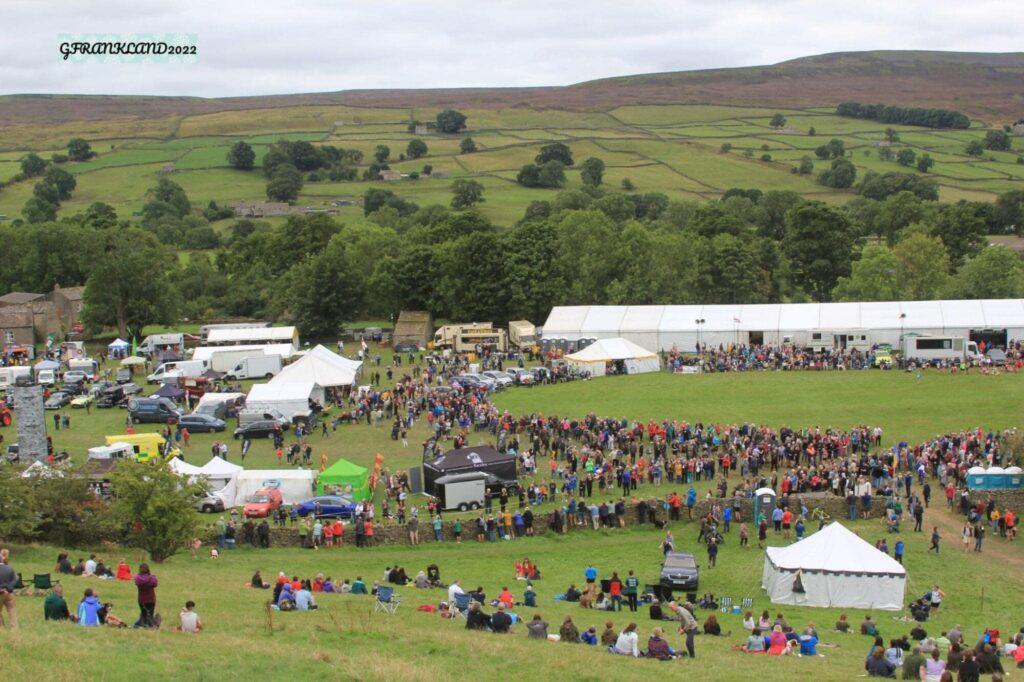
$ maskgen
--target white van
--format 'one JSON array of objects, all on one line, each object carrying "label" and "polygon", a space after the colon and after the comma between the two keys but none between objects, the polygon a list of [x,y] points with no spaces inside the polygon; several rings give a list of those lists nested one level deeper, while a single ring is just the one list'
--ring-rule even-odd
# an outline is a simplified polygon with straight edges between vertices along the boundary
[{"label": "white van", "polygon": [[968,340],[961,336],[908,336],[904,338],[902,351],[906,360],[928,361],[937,360],[963,361],[968,359],[973,360],[981,360],[982,356],[976,342]]},{"label": "white van", "polygon": [[32,368],[25,366],[15,366],[13,367],[4,367],[0,368],[0,389],[5,389],[16,384],[19,378],[23,378],[26,381],[31,381],[32,377]]},{"label": "white van", "polygon": [[206,369],[206,362],[201,360],[183,360],[163,363],[157,367],[155,371],[147,377],[148,383],[176,383],[179,378],[190,378],[202,376]]}]

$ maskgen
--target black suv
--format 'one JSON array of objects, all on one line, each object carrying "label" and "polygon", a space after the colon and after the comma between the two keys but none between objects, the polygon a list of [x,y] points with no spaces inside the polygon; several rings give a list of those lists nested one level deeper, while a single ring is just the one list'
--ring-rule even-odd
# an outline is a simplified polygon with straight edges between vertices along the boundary
[{"label": "black suv", "polygon": [[283,425],[279,422],[275,420],[257,420],[234,429],[234,439],[245,438],[251,439],[263,437],[268,438],[273,437],[275,433],[279,433],[287,428],[287,425]]},{"label": "black suv", "polygon": [[695,592],[699,588],[699,568],[692,553],[686,552],[669,552],[665,557],[661,565],[660,582],[663,594],[669,594],[673,591]]}]

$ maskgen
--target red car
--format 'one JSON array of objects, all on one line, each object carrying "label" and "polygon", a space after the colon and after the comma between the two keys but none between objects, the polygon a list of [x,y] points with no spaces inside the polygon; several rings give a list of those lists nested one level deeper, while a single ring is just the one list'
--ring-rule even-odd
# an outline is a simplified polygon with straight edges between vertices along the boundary
[{"label": "red car", "polygon": [[245,503],[243,513],[246,518],[255,517],[267,517],[281,506],[283,502],[282,496],[280,492],[277,488],[263,488],[247,499]]}]

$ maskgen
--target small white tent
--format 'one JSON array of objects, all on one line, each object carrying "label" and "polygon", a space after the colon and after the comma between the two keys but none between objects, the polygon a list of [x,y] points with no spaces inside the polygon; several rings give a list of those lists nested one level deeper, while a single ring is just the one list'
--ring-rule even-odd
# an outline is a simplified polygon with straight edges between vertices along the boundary
[{"label": "small white tent", "polygon": [[323,388],[314,382],[286,382],[254,384],[251,388],[246,401],[246,409],[256,411],[260,410],[275,409],[288,419],[292,419],[297,414],[304,414],[308,412],[310,398],[323,402]]},{"label": "small white tent", "polygon": [[[762,580],[762,585],[772,602],[803,606],[899,610],[903,608],[906,585],[906,571],[902,565],[837,522],[790,546],[767,548]],[[798,578],[803,588],[802,592],[793,590]]]},{"label": "small white tent", "polygon": [[190,479],[201,474],[202,468],[186,462],[178,457],[173,457],[169,462],[169,468],[177,474],[181,476],[188,476]]},{"label": "small white tent", "polygon": [[219,457],[214,457],[206,464],[198,472],[208,480],[211,493],[220,497],[224,500],[225,506],[229,508],[240,503],[237,494],[236,480],[244,470],[241,466],[233,464]]},{"label": "small white tent", "polygon": [[621,373],[632,374],[658,371],[660,366],[657,354],[643,348],[630,340],[622,338],[599,339],[579,352],[564,356],[570,366],[585,371],[589,371],[592,376],[605,376],[609,365],[618,365]]}]

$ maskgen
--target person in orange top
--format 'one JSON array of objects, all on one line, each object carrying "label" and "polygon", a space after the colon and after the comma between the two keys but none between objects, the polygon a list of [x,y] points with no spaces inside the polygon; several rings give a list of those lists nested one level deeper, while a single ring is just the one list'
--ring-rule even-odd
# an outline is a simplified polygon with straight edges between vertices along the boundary
[{"label": "person in orange top", "polygon": [[1008,509],[1006,509],[1003,516],[1004,520],[1006,536],[1009,540],[1013,541],[1016,531],[1016,521],[1014,512]]},{"label": "person in orange top", "polygon": [[275,455],[278,461],[280,467],[283,457],[283,448],[279,446],[275,450]]},{"label": "person in orange top", "polygon": [[510,609],[513,607],[514,599],[512,595],[507,586],[504,586],[501,591],[498,597],[498,602],[504,604],[506,608]]},{"label": "person in orange top", "polygon": [[328,524],[323,525],[322,532],[325,547],[333,547],[333,537],[334,533],[333,528],[333,524],[328,523]]},{"label": "person in orange top", "polygon": [[787,508],[783,513],[782,518],[783,532],[783,536],[788,539],[790,530],[793,517],[793,513]]},{"label": "person in orange top", "polygon": [[522,562],[517,560],[515,563],[515,575],[517,580],[525,579],[524,567]]},{"label": "person in orange top", "polygon": [[125,559],[122,559],[116,568],[116,579],[120,581],[131,581],[133,577],[130,568]]},{"label": "person in orange top", "polygon": [[373,528],[372,523],[370,519],[366,519],[364,523],[365,527],[365,542],[366,546],[372,546],[373,534]]},{"label": "person in orange top", "polygon": [[335,545],[340,548],[342,545],[342,540],[344,529],[343,523],[340,519],[336,519],[333,525],[333,533]]},{"label": "person in orange top", "polygon": [[318,574],[312,583],[311,588],[311,592],[322,592],[324,584],[324,578],[323,574]]}]

